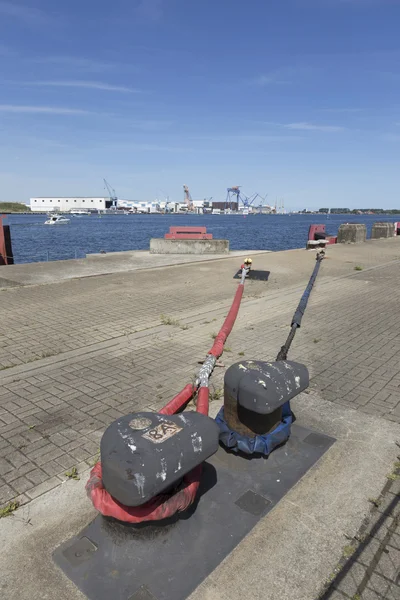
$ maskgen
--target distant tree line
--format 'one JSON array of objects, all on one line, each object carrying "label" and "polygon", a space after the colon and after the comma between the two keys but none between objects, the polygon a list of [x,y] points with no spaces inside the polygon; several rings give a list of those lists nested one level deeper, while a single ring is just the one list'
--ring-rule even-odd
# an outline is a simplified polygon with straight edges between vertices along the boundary
[{"label": "distant tree line", "polygon": [[400,209],[393,209],[371,208],[350,209],[348,208],[320,208],[318,212],[328,214],[330,209],[330,214],[400,214]]},{"label": "distant tree line", "polygon": [[15,203],[11,202],[0,202],[0,215],[3,213],[12,213],[31,212],[31,209],[24,204],[16,202]]}]

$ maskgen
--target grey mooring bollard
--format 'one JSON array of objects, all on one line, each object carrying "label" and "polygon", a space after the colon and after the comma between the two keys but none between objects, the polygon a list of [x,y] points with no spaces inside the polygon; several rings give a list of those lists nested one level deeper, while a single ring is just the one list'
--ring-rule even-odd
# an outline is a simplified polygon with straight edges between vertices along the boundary
[{"label": "grey mooring bollard", "polygon": [[282,420],[282,408],[284,404],[306,389],[309,384],[309,376],[307,368],[302,364],[291,361],[266,362],[258,361],[245,361],[233,364],[226,372],[224,382],[224,411],[225,419],[230,429],[242,435],[252,438],[258,435],[264,435],[274,430]]},{"label": "grey mooring bollard", "polygon": [[366,241],[366,224],[350,223],[346,223],[340,225],[338,233],[337,243],[360,243]]},{"label": "grey mooring bollard", "polygon": [[177,415],[166,415],[144,412],[128,414],[113,422],[106,430],[101,439],[101,459],[103,484],[108,493],[116,500],[126,506],[140,506],[180,481],[182,477],[215,453],[218,449],[219,430],[217,424],[209,417],[197,412],[188,411]]}]

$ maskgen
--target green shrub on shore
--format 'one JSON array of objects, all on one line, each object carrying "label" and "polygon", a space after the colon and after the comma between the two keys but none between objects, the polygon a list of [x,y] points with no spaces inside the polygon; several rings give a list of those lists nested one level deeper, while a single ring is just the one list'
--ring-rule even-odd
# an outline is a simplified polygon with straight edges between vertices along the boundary
[{"label": "green shrub on shore", "polygon": [[31,209],[29,207],[22,203],[14,202],[0,202],[0,214],[3,213],[12,213],[31,212]]}]

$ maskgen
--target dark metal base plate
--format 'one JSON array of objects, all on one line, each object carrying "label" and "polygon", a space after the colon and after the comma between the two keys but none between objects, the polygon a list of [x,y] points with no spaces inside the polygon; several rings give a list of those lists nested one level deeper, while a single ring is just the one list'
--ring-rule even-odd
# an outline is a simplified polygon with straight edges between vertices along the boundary
[{"label": "dark metal base plate", "polygon": [[99,516],[77,536],[61,545],[54,553],[54,559],[64,572],[90,600],[184,600],[218,565],[319,459],[334,442],[333,438],[309,430],[294,424],[289,442],[275,450],[268,459],[261,457],[251,459],[228,453],[222,448],[204,465],[202,482],[196,504],[187,512],[160,524],[124,525],[117,521]]},{"label": "dark metal base plate", "polygon": [[[270,271],[262,270],[255,270],[251,269],[246,277],[246,280],[263,281],[268,281],[270,273]],[[242,270],[241,269],[234,275],[234,279],[241,279],[242,274]]]}]

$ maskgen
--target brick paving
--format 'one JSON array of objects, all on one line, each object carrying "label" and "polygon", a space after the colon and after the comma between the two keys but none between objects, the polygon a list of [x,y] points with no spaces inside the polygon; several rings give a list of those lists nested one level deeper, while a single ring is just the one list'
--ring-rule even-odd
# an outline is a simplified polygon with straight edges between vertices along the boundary
[{"label": "brick paving", "polygon": [[[343,558],[342,563],[332,577],[332,581],[324,593],[320,596],[319,600],[399,600],[400,595],[400,478],[394,481],[388,481],[381,496],[377,501],[377,506],[373,508],[370,518],[365,520],[356,539],[345,549],[354,553],[347,559]],[[400,468],[397,472],[400,477]]]},{"label": "brick paving", "polygon": [[[81,472],[92,464],[98,453],[100,438],[106,426],[123,413],[139,410],[157,410],[193,377],[227,311],[237,284],[232,278],[236,262],[229,259],[211,265],[203,263],[173,268],[89,278],[45,285],[1,290],[0,385],[0,506],[16,498],[23,504],[61,484],[67,471],[75,465]],[[346,260],[345,250],[350,256],[354,249],[335,248],[325,262],[301,329],[297,335],[289,357],[307,363],[312,377],[311,384],[325,399],[400,423],[400,321],[397,308],[400,302],[400,257],[381,242],[373,247],[363,244],[365,270],[354,273],[354,262]],[[257,268],[271,268],[270,282],[248,282],[239,318],[228,342],[222,361],[227,365],[241,358],[271,359],[275,357],[288,332],[290,320],[313,265],[310,253],[293,252],[258,257]],[[392,589],[399,594],[400,548],[396,514],[392,511],[384,523],[391,531],[390,537],[369,536],[372,542],[348,573],[371,573],[363,588],[345,590],[345,579],[330,589],[331,598],[391,598]],[[218,368],[211,381],[215,389],[221,388],[224,369]],[[179,319],[179,325],[162,325],[161,314]],[[385,500],[399,498],[399,489],[395,485]],[[397,566],[382,573],[389,559]],[[384,538],[385,549],[377,560],[374,550],[382,548]]]}]

